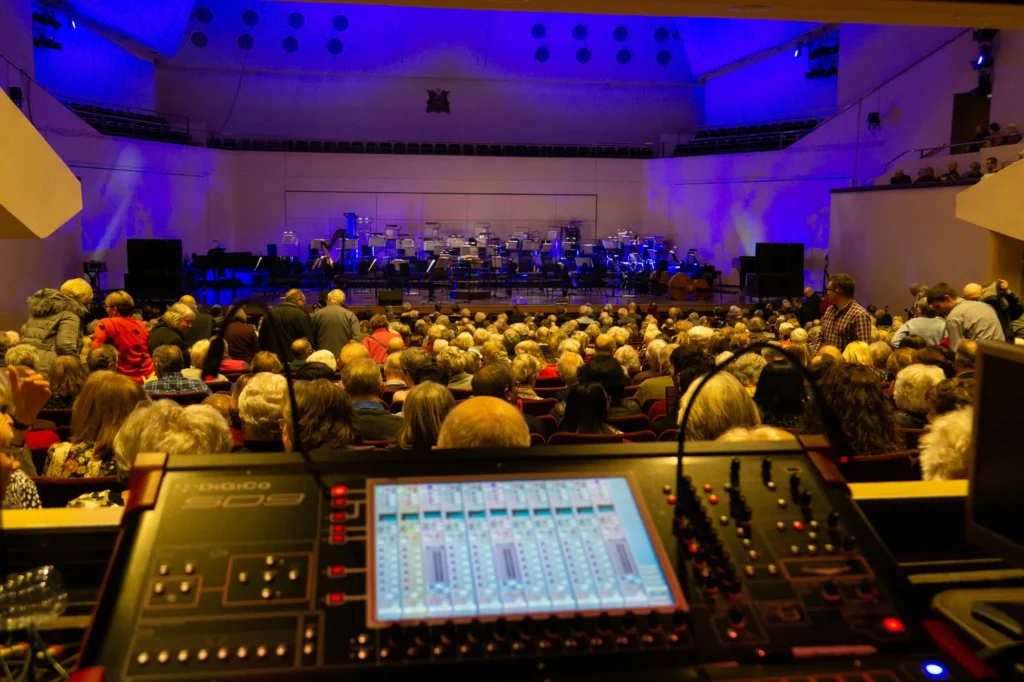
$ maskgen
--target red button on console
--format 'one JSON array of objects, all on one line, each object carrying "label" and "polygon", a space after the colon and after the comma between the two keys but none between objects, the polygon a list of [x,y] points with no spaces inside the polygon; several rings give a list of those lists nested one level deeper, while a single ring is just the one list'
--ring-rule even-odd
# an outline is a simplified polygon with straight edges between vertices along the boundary
[{"label": "red button on console", "polygon": [[803,522],[799,521],[793,521],[793,529],[799,532],[803,530],[804,526]]},{"label": "red button on console", "polygon": [[329,593],[326,597],[326,603],[329,605],[339,605],[344,603],[345,597],[344,593]]},{"label": "red button on console", "polygon": [[331,512],[331,522],[340,522],[346,519],[346,512]]},{"label": "red button on console", "polygon": [[331,487],[331,492],[332,496],[336,497],[345,496],[348,491],[347,486],[341,485]]},{"label": "red button on console", "polygon": [[897,634],[904,632],[905,628],[901,620],[889,617],[891,618],[885,618],[882,622],[883,628],[890,633]]},{"label": "red button on console", "polygon": [[708,500],[710,504],[716,504],[720,501],[719,500],[718,496],[713,494],[708,496]]},{"label": "red button on console", "polygon": [[330,565],[327,569],[327,575],[334,578],[341,577],[345,574],[345,567],[340,565]]},{"label": "red button on console", "polygon": [[676,504],[677,500],[676,496],[672,495],[669,495],[666,500],[668,504],[672,505]]},{"label": "red button on console", "polygon": [[344,534],[346,530],[345,524],[333,524],[331,528],[331,534]]},{"label": "red button on console", "polygon": [[331,536],[331,544],[343,544],[346,542],[346,538],[344,534],[335,534]]}]

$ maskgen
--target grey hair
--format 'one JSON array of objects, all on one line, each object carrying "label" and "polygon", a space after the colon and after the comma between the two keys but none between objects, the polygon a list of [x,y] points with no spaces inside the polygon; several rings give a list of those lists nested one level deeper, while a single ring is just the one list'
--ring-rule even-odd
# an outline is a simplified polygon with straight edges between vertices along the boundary
[{"label": "grey hair", "polygon": [[339,288],[330,290],[327,295],[327,302],[333,304],[344,305],[346,298],[344,291]]},{"label": "grey hair", "polygon": [[757,384],[762,370],[767,363],[767,360],[757,353],[746,353],[727,367],[724,371],[729,373],[736,377],[744,386],[752,386]]},{"label": "grey hair", "polygon": [[911,412],[926,413],[929,409],[927,394],[928,390],[945,379],[945,374],[941,368],[933,365],[911,364],[903,369],[897,374],[894,386],[894,401],[898,409]]},{"label": "grey hair", "polygon": [[5,354],[5,362],[7,366],[20,366],[35,369],[39,360],[39,354],[36,348],[27,344],[19,344],[10,348]]},{"label": "grey hair", "polygon": [[[686,426],[686,438],[694,440],[714,440],[731,429],[739,427],[756,427],[761,425],[758,408],[741,383],[731,374],[725,371],[712,376],[704,386],[693,403]],[[687,406],[693,398],[698,386],[703,380],[703,376],[693,381],[681,399],[678,418],[681,422]],[[760,358],[759,354],[751,356]]]},{"label": "grey hair", "polygon": [[808,332],[802,328],[798,327],[793,329],[790,333],[790,341],[794,343],[806,343],[808,339]]},{"label": "grey hair", "polygon": [[141,452],[158,452],[172,455],[183,454],[210,454],[230,452],[233,444],[231,434],[224,417],[212,407],[205,405],[181,406],[171,400],[161,400],[154,403],[142,403],[132,412],[121,426],[114,440],[113,446],[119,481],[126,485],[136,456]]},{"label": "grey hair", "polygon": [[243,426],[253,431],[263,439],[270,440],[281,437],[281,422],[287,397],[287,382],[283,375],[262,372],[253,375],[240,394],[238,401],[238,412]]},{"label": "grey hair", "polygon": [[192,368],[202,368],[210,348],[210,341],[207,339],[201,339],[192,345],[190,349],[190,360]]},{"label": "grey hair", "polygon": [[185,319],[194,320],[196,315],[194,311],[186,305],[180,303],[176,303],[169,306],[161,318],[168,326],[174,327]]},{"label": "grey hair", "polygon": [[651,371],[662,371],[661,359],[660,356],[661,352],[668,344],[663,340],[656,339],[647,346],[647,359],[650,365]]},{"label": "grey hair", "polygon": [[323,349],[316,351],[308,356],[306,360],[308,362],[319,362],[325,364],[333,370],[337,370],[337,359],[330,350]]}]

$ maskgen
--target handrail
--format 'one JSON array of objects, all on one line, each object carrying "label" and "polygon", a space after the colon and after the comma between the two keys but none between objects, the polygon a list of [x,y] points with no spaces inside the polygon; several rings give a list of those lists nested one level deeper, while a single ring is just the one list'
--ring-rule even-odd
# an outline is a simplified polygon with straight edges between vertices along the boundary
[{"label": "handrail", "polygon": [[525,142],[496,141],[458,142],[458,141],[380,138],[373,139],[363,138],[346,138],[342,137],[326,138],[288,136],[236,134],[219,134],[209,133],[208,138],[212,140],[255,141],[308,142],[356,142],[365,144],[369,142],[378,144],[382,143],[395,144],[451,144],[481,146],[525,146],[564,147],[568,146],[579,147],[619,147],[642,148],[656,148],[661,142],[582,142],[578,143],[529,141]]},{"label": "handrail", "polygon": [[975,145],[982,145],[989,140],[1002,137],[1006,137],[1006,135],[995,135],[988,136],[982,140],[973,140],[966,142],[951,143],[942,145],[907,149],[886,163],[883,169],[887,172],[890,165],[907,154],[913,152],[920,152],[923,154],[918,158],[924,158],[924,152],[934,152],[938,150],[964,146],[969,147]]},{"label": "handrail", "polygon": [[835,113],[835,108],[826,108],[809,110],[781,118],[776,118],[751,121],[744,121],[706,126],[702,126],[682,128],[677,131],[677,137],[686,132],[690,132],[709,131],[726,128],[743,128],[784,123],[798,121],[805,121],[811,119],[822,119],[824,112]]}]

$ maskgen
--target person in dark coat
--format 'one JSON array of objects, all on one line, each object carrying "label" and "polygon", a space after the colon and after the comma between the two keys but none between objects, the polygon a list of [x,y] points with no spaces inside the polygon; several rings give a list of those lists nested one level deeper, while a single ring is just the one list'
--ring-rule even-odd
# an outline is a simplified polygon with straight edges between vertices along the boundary
[{"label": "person in dark coat", "polygon": [[82,279],[74,279],[64,283],[59,291],[48,288],[40,289],[28,299],[30,319],[21,327],[21,344],[33,346],[40,356],[35,369],[45,376],[58,355],[79,355],[81,351],[82,322],[88,311],[86,307],[93,298],[92,287]]},{"label": "person in dark coat", "polygon": [[198,308],[194,297],[186,295],[179,298],[179,303],[185,305],[191,309],[196,316],[189,331],[185,335],[185,342],[190,347],[200,340],[208,340],[213,336],[214,326],[214,317],[209,314],[201,312]]},{"label": "person in dark coat", "polygon": [[243,309],[239,309],[232,320],[226,321],[223,336],[226,345],[227,355],[231,359],[241,361],[247,365],[251,363],[254,357],[260,350],[260,342],[255,327],[247,322],[247,315]]},{"label": "person in dark coat", "polygon": [[314,344],[317,350],[329,350],[336,358],[343,347],[353,340],[361,341],[362,335],[358,320],[354,314],[344,307],[345,295],[341,289],[333,289],[326,295],[326,306],[315,312],[311,319],[316,339],[307,339],[310,343]]},{"label": "person in dark coat", "polygon": [[148,346],[150,357],[159,346],[170,345],[178,347],[182,352],[183,359],[186,364],[190,363],[189,345],[185,342],[185,336],[189,331],[196,315],[187,305],[176,303],[168,307],[158,324],[153,327],[149,333]]},{"label": "person in dark coat", "polygon": [[[261,349],[270,351],[275,353],[283,363],[291,361],[290,352],[292,343],[299,338],[304,338],[312,342],[314,338],[314,331],[310,316],[303,307],[306,303],[305,295],[300,289],[291,289],[286,293],[284,303],[271,310],[270,319],[263,322],[260,332],[260,343]],[[277,338],[272,322],[277,324],[281,338]]]},{"label": "person in dark coat", "polygon": [[820,309],[822,301],[821,297],[811,288],[808,287],[803,290],[805,300],[798,313],[798,319],[803,327],[808,323],[820,318]]}]

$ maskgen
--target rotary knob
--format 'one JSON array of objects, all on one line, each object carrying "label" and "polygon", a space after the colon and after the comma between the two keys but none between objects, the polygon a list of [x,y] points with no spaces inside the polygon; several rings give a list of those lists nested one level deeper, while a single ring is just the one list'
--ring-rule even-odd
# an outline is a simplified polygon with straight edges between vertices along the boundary
[{"label": "rotary knob", "polygon": [[740,470],[741,462],[738,457],[734,457],[731,461],[730,466],[730,479],[733,485],[738,485]]}]

